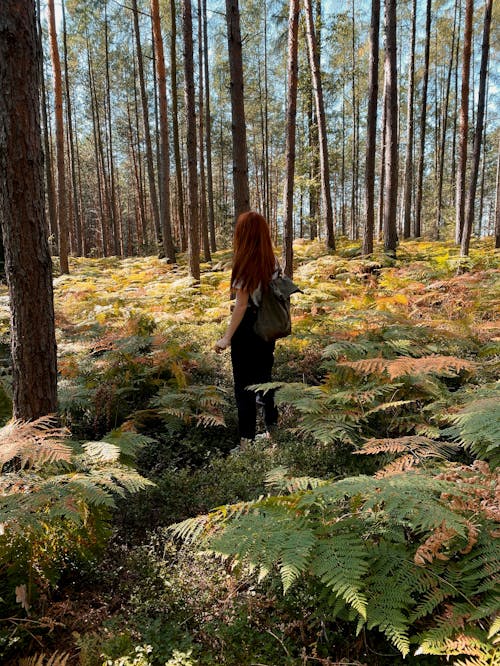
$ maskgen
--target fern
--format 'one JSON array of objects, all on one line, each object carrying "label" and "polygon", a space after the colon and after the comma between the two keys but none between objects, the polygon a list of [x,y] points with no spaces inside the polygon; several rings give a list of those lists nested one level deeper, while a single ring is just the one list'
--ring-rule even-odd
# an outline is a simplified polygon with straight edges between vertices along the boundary
[{"label": "fern", "polygon": [[496,468],[500,463],[500,383],[490,392],[490,396],[473,400],[455,414],[449,415],[449,420],[454,425],[444,431],[445,435],[453,437],[463,446],[471,450],[476,456],[489,462],[492,467]]},{"label": "fern", "polygon": [[288,592],[299,577],[309,580],[314,589],[320,586],[331,600],[332,613],[346,613],[362,627],[377,628],[404,654],[408,653],[411,642],[417,639],[414,628],[425,620],[431,627],[417,638],[423,649],[443,645],[457,635],[464,617],[474,626],[491,616],[495,608],[495,590],[499,567],[500,547],[490,538],[491,522],[487,503],[481,509],[481,498],[485,495],[489,472],[483,464],[484,484],[478,467],[453,467],[453,475],[421,471],[383,478],[360,476],[335,481],[293,480],[282,467],[269,475],[268,481],[291,490],[290,495],[275,495],[216,509],[206,516],[187,521],[171,529],[176,535],[189,541],[200,540],[204,548],[225,558],[233,558],[249,567],[261,580],[275,570],[281,577],[284,590]]},{"label": "fern", "polygon": [[31,657],[23,658],[19,659],[18,666],[67,666],[70,657],[69,653],[56,652],[49,656],[42,654],[38,654]]}]

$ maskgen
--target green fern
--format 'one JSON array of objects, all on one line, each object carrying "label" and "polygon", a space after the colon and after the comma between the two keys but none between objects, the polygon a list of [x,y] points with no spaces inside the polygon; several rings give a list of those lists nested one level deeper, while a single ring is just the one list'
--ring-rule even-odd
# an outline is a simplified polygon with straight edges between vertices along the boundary
[{"label": "green fern", "polygon": [[[289,495],[275,495],[216,509],[206,516],[192,519],[172,528],[173,533],[188,541],[199,541],[204,549],[247,565],[261,581],[274,570],[280,575],[284,590],[288,592],[299,577],[309,581],[313,590],[322,589],[331,600],[332,613],[351,618],[359,627],[378,628],[405,656],[416,639],[427,651],[458,636],[464,616],[473,627],[492,617],[497,606],[496,589],[500,567],[500,547],[490,536],[492,525],[486,503],[483,510],[480,498],[485,496],[488,479],[481,485],[478,469],[455,466],[453,479],[436,475],[434,470],[409,473],[379,479],[367,476],[352,477],[333,482],[290,478],[282,467],[267,477],[269,482],[292,491]],[[425,633],[416,634],[415,629],[425,621],[430,626]],[[439,620],[445,610],[447,621]]]}]

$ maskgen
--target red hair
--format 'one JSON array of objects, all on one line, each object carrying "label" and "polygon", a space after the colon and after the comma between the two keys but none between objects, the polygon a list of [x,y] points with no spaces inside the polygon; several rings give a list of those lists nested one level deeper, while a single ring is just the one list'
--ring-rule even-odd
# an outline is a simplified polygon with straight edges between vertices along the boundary
[{"label": "red hair", "polygon": [[243,290],[251,293],[261,284],[265,290],[276,268],[276,260],[273,250],[268,223],[263,216],[253,211],[241,213],[237,220],[234,236],[234,251],[231,284],[233,290],[235,284]]}]

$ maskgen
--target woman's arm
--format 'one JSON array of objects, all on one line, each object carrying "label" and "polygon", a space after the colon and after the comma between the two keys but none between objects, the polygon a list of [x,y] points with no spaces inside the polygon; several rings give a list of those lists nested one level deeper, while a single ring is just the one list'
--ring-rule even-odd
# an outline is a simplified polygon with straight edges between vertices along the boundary
[{"label": "woman's arm", "polygon": [[225,349],[230,345],[231,339],[237,329],[243,318],[247,308],[249,295],[247,291],[236,289],[236,299],[230,322],[226,331],[223,337],[215,343],[215,351],[219,352]]}]

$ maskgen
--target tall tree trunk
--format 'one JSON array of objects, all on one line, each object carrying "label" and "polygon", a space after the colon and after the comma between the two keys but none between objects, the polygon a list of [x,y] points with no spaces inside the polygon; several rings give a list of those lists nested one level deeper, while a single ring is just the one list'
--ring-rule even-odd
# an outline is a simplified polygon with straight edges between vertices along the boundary
[{"label": "tall tree trunk", "polygon": [[68,251],[68,223],[67,218],[65,164],[64,149],[64,133],[61,67],[57,39],[54,0],[48,0],[47,4],[53,76],[55,110],[56,140],[57,170],[58,195],[57,201],[59,240],[60,273],[69,274]]},{"label": "tall tree trunk", "polygon": [[492,0],[486,0],[483,35],[481,63],[479,82],[479,89],[473,150],[473,162],[470,177],[470,182],[467,195],[465,215],[461,246],[461,256],[468,256],[471,235],[474,217],[474,210],[482,143],[485,107],[486,85],[488,65],[490,34],[492,11]]},{"label": "tall tree trunk", "polygon": [[3,0],[0,15],[0,125],[0,173],[0,220],[4,243],[11,316],[11,340],[13,395],[13,416],[17,419],[30,420],[57,411],[57,369],[52,280],[52,264],[47,241],[43,179],[43,156],[40,131],[39,100],[41,50],[36,27],[35,6],[32,0]]},{"label": "tall tree trunk", "polygon": [[352,178],[351,201],[350,232],[349,236],[352,240],[356,239],[357,233],[357,227],[356,202],[358,173],[357,156],[357,151],[358,137],[357,132],[358,128],[356,114],[357,106],[356,83],[356,66],[355,21],[355,0],[352,0],[351,7],[351,29],[352,33],[351,38],[352,74],[351,80],[352,90],[352,124],[353,128],[352,147]]},{"label": "tall tree trunk", "polygon": [[210,262],[211,258],[209,232],[209,227],[207,211],[207,194],[205,170],[204,129],[204,58],[208,55],[203,53],[203,36],[202,13],[201,0],[198,0],[197,6],[198,22],[198,119],[199,147],[200,205],[200,213],[201,233],[203,252],[205,262]]},{"label": "tall tree trunk", "polygon": [[[58,246],[57,211],[55,197],[55,192],[52,165],[52,156],[50,148],[50,137],[47,114],[47,101],[46,90],[43,72],[43,65],[42,63],[41,82],[41,92],[42,96],[41,100],[43,135],[44,157],[45,179],[50,234],[52,237],[51,242]],[[39,26],[39,31],[41,35],[41,29]]]},{"label": "tall tree trunk", "polygon": [[177,51],[176,38],[177,34],[176,17],[176,4],[175,0],[170,0],[171,27],[170,56],[171,72],[170,70],[171,82],[172,112],[172,124],[174,155],[176,178],[176,195],[177,211],[179,223],[180,239],[180,246],[182,251],[187,251],[187,238],[184,211],[184,197],[183,178],[180,149],[178,119],[177,64]]},{"label": "tall tree trunk", "polygon": [[142,49],[138,16],[137,0],[132,0],[133,17],[136,48],[137,64],[139,77],[140,91],[142,105],[144,130],[146,146],[146,157],[150,195],[150,202],[153,215],[153,219],[159,253],[163,255],[162,248],[163,244],[155,177],[149,116],[148,101],[146,91],[143,62]]},{"label": "tall tree trunk", "polygon": [[[451,83],[451,79],[453,67],[453,54],[448,68],[445,92],[444,108],[442,116],[442,124],[441,141],[439,155],[438,184],[437,207],[435,237],[439,240],[442,223],[442,195],[444,175],[444,162],[446,143],[446,139],[448,120],[449,96]],[[456,1],[455,6],[452,37],[451,54],[455,52],[456,27],[458,7]]]},{"label": "tall tree trunk", "polygon": [[363,238],[363,246],[362,251],[365,255],[373,253],[374,217],[375,171],[376,137],[378,90],[379,42],[380,6],[380,0],[372,0],[370,34],[370,55],[368,88],[369,94],[367,117],[366,162],[365,174],[366,194],[366,223]]},{"label": "tall tree trunk", "polygon": [[499,139],[497,151],[496,187],[495,202],[495,227],[494,231],[495,235],[495,247],[496,249],[500,248],[500,137]]},{"label": "tall tree trunk", "polygon": [[112,115],[111,92],[109,66],[109,26],[107,12],[108,0],[106,0],[105,9],[105,60],[106,82],[107,126],[108,142],[107,141],[108,161],[109,185],[110,206],[111,222],[113,234],[113,243],[114,253],[117,257],[123,254],[121,234],[119,209],[117,205],[117,201],[114,160],[112,127],[113,123]]},{"label": "tall tree trunk", "polygon": [[81,237],[82,237],[77,178],[76,174],[75,141],[73,133],[72,106],[70,93],[69,74],[67,51],[67,37],[66,26],[65,1],[61,0],[61,4],[63,21],[63,38],[64,60],[64,71],[66,99],[66,110],[68,137],[68,149],[73,197],[73,213],[76,241],[76,255],[82,256],[82,248]]},{"label": "tall tree trunk", "polygon": [[395,256],[397,244],[397,218],[398,164],[398,101],[397,78],[396,0],[386,0],[385,7],[385,33],[386,37],[385,62],[387,108],[386,113],[386,150],[384,208],[384,252]]},{"label": "tall tree trunk", "polygon": [[458,163],[456,181],[456,197],[455,240],[457,244],[461,244],[465,212],[465,203],[467,159],[468,126],[469,112],[469,97],[471,52],[474,4],[474,0],[466,0],[463,53],[462,67],[461,98],[459,116],[459,130]]},{"label": "tall tree trunk", "polygon": [[378,240],[382,240],[383,230],[384,208],[385,175],[386,147],[386,137],[387,133],[386,129],[387,101],[387,90],[385,76],[385,71],[384,74],[384,83],[382,99],[382,117],[381,124],[382,134],[381,138],[380,179],[379,189],[378,210]]},{"label": "tall tree trunk", "polygon": [[427,107],[429,68],[430,42],[432,0],[427,0],[426,11],[426,32],[424,56],[424,66],[422,96],[420,119],[420,142],[418,168],[416,200],[415,207],[414,237],[417,238],[421,236],[421,219],[423,192],[423,177],[425,157],[425,146],[427,115]]},{"label": "tall tree trunk", "polygon": [[187,167],[188,185],[187,185],[189,217],[188,222],[188,245],[189,265],[191,276],[196,280],[200,280],[200,268],[199,257],[200,253],[199,242],[199,224],[197,158],[195,98],[193,55],[192,9],[190,0],[182,0],[182,10],[184,45],[185,104],[186,116]]},{"label": "tall tree trunk", "polygon": [[309,60],[313,84],[318,124],[320,148],[320,159],[322,192],[326,222],[327,242],[327,247],[335,251],[335,243],[333,221],[333,215],[330,184],[330,178],[328,148],[324,104],[320,69],[313,17],[311,0],[305,0],[306,24],[308,46]]},{"label": "tall tree trunk", "polygon": [[208,205],[208,219],[210,242],[210,248],[212,252],[216,251],[215,215],[214,206],[213,177],[211,132],[212,134],[212,122],[210,106],[210,86],[208,48],[207,0],[202,0],[203,40],[205,57],[204,58],[205,99],[205,141],[207,165],[207,183]]},{"label": "tall tree trunk", "polygon": [[155,51],[156,72],[159,100],[160,146],[160,169],[159,178],[160,200],[160,208],[162,232],[163,250],[165,256],[170,263],[175,263],[176,259],[175,250],[172,235],[170,205],[170,160],[169,153],[168,120],[166,74],[159,6],[159,0],[151,0],[151,6],[152,22]]},{"label": "tall tree trunk", "polygon": [[250,200],[248,178],[248,164],[245,113],[244,108],[244,92],[242,56],[242,45],[240,27],[240,18],[238,0],[226,0],[226,12],[229,62],[230,68],[233,157],[234,212],[236,218],[243,212],[250,209]]},{"label": "tall tree trunk", "polygon": [[412,23],[410,49],[409,78],[408,85],[407,116],[407,140],[405,164],[404,193],[403,238],[409,238],[411,234],[411,213],[413,182],[413,163],[414,119],[414,81],[415,59],[416,16],[417,6],[417,0],[413,0],[412,7]]},{"label": "tall tree trunk", "polygon": [[287,83],[287,113],[286,136],[286,146],[285,150],[286,164],[285,204],[283,234],[283,257],[284,271],[289,277],[293,277],[293,207],[295,160],[296,126],[297,89],[298,81],[298,33],[300,6],[299,0],[290,0],[288,27],[288,60]]}]

